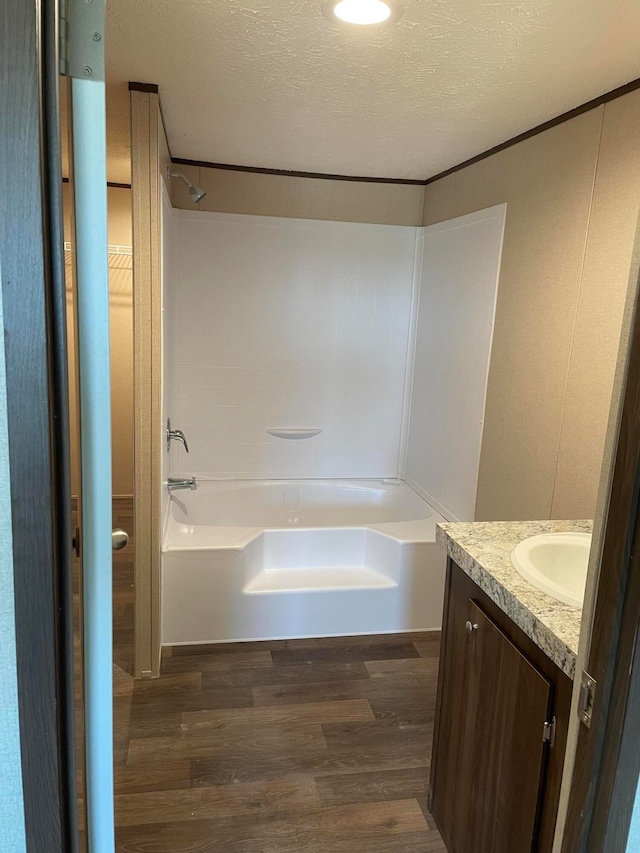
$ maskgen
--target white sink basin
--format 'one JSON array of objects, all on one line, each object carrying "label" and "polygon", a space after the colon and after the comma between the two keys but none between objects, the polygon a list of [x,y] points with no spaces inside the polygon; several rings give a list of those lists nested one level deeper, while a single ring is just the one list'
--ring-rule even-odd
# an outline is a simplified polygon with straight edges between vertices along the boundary
[{"label": "white sink basin", "polygon": [[520,542],[511,553],[511,561],[518,572],[535,587],[564,603],[580,609],[583,604],[585,585],[591,542],[591,534],[566,532],[536,535]]}]

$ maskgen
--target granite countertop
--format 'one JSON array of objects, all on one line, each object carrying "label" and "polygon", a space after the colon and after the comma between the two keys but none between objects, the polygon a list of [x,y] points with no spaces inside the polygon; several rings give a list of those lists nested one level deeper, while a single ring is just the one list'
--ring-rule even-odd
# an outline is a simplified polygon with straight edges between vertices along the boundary
[{"label": "granite countertop", "polygon": [[462,569],[513,621],[530,639],[570,677],[574,679],[582,611],[562,603],[531,585],[513,567],[510,557],[513,548],[521,541],[531,536],[552,532],[592,532],[592,520],[562,521],[444,523],[437,525],[436,540]]}]

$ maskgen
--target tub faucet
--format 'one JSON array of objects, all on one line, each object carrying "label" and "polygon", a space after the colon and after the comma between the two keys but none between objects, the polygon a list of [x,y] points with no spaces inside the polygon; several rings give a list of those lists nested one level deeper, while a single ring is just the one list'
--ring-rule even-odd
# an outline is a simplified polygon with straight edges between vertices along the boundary
[{"label": "tub faucet", "polygon": [[172,429],[170,418],[167,422],[166,436],[167,440],[167,452],[169,452],[172,439],[173,440],[178,441],[182,443],[187,454],[189,451],[187,440],[183,432],[178,429]]},{"label": "tub faucet", "polygon": [[197,488],[197,484],[195,476],[187,479],[178,479],[169,477],[167,480],[167,486],[169,491],[185,489],[196,490]]}]

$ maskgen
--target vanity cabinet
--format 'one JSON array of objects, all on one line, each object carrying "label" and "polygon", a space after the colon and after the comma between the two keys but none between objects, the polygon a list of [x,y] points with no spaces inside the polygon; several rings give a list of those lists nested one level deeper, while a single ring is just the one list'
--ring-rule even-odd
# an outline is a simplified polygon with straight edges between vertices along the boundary
[{"label": "vanity cabinet", "polygon": [[451,559],[448,565],[429,806],[450,853],[529,853],[551,851],[559,793],[571,699],[571,680],[523,633]]}]

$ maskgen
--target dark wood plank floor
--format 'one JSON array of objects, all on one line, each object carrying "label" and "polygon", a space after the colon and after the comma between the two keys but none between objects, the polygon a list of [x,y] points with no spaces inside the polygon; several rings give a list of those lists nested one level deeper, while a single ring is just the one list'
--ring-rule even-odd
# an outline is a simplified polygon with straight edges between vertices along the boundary
[{"label": "dark wood plank floor", "polygon": [[[439,633],[166,648],[160,679],[134,682],[130,676],[133,634],[133,550],[130,546],[114,558],[114,741],[117,853],[404,853],[447,853],[426,806],[438,663]],[[113,521],[131,532],[132,526],[126,507],[118,506]]]}]

